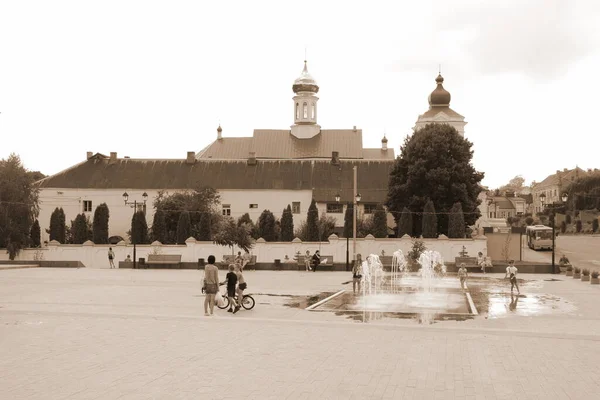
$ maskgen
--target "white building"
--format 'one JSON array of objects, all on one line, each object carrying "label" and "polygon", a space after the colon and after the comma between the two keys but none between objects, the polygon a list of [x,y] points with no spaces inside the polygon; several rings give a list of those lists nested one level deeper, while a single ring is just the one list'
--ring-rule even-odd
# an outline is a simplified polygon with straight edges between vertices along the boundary
[{"label": "white building", "polygon": [[[344,224],[345,203],[353,200],[353,167],[357,166],[357,188],[362,197],[358,210],[359,216],[372,213],[377,205],[386,201],[389,174],[395,159],[394,150],[387,147],[387,138],[383,136],[380,148],[363,148],[363,131],[355,127],[348,129],[322,129],[318,123],[318,85],[310,75],[305,60],[304,69],[293,85],[293,123],[288,130],[255,129],[252,137],[226,137],[219,125],[216,140],[198,153],[188,152],[186,158],[170,160],[118,158],[116,153],[105,155],[89,152],[83,162],[40,181],[40,225],[42,229],[42,241],[48,240],[49,217],[56,207],[63,207],[68,225],[82,211],[91,218],[98,204],[106,203],[110,211],[109,234],[125,237],[130,228],[133,210],[123,202],[123,192],[129,193],[129,201],[137,200],[141,202],[143,193],[147,193],[146,216],[149,227],[154,217],[153,201],[161,190],[172,193],[207,186],[215,188],[221,196],[222,213],[237,218],[247,212],[255,222],[264,209],[269,209],[278,219],[288,204],[292,207],[295,227],[304,220],[312,198],[316,200],[320,215],[325,213],[336,218],[338,228]],[[462,133],[464,129],[464,116],[459,121],[440,102],[446,101],[440,81],[430,97],[430,106],[450,118],[444,120],[439,112],[434,122],[451,123]],[[394,226],[393,218],[388,215],[388,227]],[[334,196],[339,193],[341,198],[340,204],[336,203]],[[426,113],[419,117],[418,125],[424,121]]]}]

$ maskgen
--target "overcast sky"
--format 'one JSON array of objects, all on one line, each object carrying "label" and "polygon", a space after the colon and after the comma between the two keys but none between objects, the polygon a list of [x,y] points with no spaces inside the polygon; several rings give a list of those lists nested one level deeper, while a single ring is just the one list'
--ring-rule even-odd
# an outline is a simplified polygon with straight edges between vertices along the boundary
[{"label": "overcast sky", "polygon": [[216,129],[220,121],[224,136],[251,136],[254,129],[288,129],[293,122],[292,83],[302,70],[306,46],[309,70],[320,86],[318,122],[325,129],[362,128],[365,147],[379,147],[384,131],[396,153],[420,114],[428,109],[427,99],[441,63],[444,86],[452,95],[451,107],[467,118],[466,136],[473,144],[475,168],[486,173],[483,183],[494,189],[521,173],[529,184],[565,167],[599,168],[600,136],[597,119],[600,88],[600,2],[548,0],[456,1],[173,1],[33,1],[22,0],[0,2],[0,159],[14,152],[20,155],[27,169],[53,174],[84,160],[87,151],[137,158],[184,158],[187,151],[199,151],[216,138]]}]

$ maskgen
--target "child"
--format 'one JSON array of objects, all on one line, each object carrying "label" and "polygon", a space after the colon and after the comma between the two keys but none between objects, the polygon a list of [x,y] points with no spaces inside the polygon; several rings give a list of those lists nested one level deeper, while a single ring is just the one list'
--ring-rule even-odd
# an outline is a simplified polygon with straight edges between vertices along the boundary
[{"label": "child", "polygon": [[520,295],[520,291],[518,285],[516,276],[518,271],[518,270],[514,265],[514,260],[510,260],[509,263],[508,267],[506,268],[506,272],[505,279],[508,278],[510,279],[511,287],[511,293],[513,293],[513,288],[516,287],[518,294],[519,295]]},{"label": "child", "polygon": [[464,291],[465,287],[465,284],[468,277],[467,268],[466,270],[465,263],[461,263],[457,275],[460,281],[461,287]]},{"label": "child", "polygon": [[356,289],[358,285],[358,292],[360,293],[361,288],[362,268],[362,263],[361,254],[357,254],[357,258],[355,262],[352,270],[353,278],[353,293],[356,294]]},{"label": "child", "polygon": [[[234,271],[237,265],[234,264],[229,264],[229,272],[227,273],[225,282],[227,283],[227,293],[229,300],[230,307],[227,312],[233,312],[234,314],[238,312],[241,307],[236,303],[235,298],[236,292],[236,288],[238,277]],[[236,308],[232,309],[233,305]]]}]

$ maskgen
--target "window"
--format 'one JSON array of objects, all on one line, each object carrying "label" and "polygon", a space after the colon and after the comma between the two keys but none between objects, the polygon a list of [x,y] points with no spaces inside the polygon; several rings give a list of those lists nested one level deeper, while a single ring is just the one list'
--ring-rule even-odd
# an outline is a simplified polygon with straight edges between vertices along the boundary
[{"label": "window", "polygon": [[327,206],[326,212],[329,213],[343,213],[343,204],[335,203],[328,203]]},{"label": "window", "polygon": [[365,204],[364,207],[364,214],[372,214],[375,212],[377,205],[375,204]]},{"label": "window", "polygon": [[92,201],[86,200],[84,200],[83,203],[83,212],[91,212],[92,210]]},{"label": "window", "polygon": [[222,207],[222,215],[226,216],[230,216],[231,214],[231,205],[229,204],[223,204]]},{"label": "window", "polygon": [[300,206],[300,202],[292,202],[292,213],[295,214],[300,214],[301,210]]},{"label": "window", "polygon": [[296,107],[295,111],[296,119],[299,119],[300,116],[299,111],[300,113],[299,107],[299,103],[296,103]]},{"label": "window", "polygon": [[249,204],[249,208],[252,209],[258,209],[258,204]]},{"label": "window", "polygon": [[315,117],[315,105],[316,104],[312,103],[311,112],[311,119],[313,119],[314,121]]},{"label": "window", "polygon": [[306,119],[308,118],[308,106],[306,102],[304,103],[303,104],[303,118]]}]

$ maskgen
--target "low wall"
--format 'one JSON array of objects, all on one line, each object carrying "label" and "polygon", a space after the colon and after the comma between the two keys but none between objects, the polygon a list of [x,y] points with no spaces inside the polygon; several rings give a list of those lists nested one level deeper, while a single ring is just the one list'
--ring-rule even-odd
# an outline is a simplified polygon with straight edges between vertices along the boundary
[{"label": "low wall", "polygon": [[[65,261],[80,262],[80,264],[68,264],[83,266],[90,268],[109,268],[108,250],[111,246],[115,254],[115,262],[120,264],[128,256],[133,257],[133,245],[128,244],[108,245],[96,245],[89,241],[81,245],[63,245],[51,241],[47,247],[36,249],[25,249],[19,253],[16,261],[65,262]],[[333,256],[334,270],[344,270],[346,258],[346,240],[332,235],[327,242],[302,242],[298,240],[291,242],[265,242],[260,238],[250,252],[257,257],[257,269],[266,268],[271,269],[275,259],[281,259],[283,269],[297,269],[297,263],[284,262],[285,256],[292,260],[297,251],[304,255],[307,250],[312,254],[317,250],[322,254]],[[197,268],[198,259],[202,258],[206,261],[209,255],[214,255],[217,261],[221,261],[224,255],[232,255],[232,248],[217,245],[211,242],[199,242],[190,237],[184,245],[136,245],[136,256],[147,260],[149,254],[166,254],[181,255],[182,264],[187,268]],[[479,251],[487,256],[487,239],[484,235],[473,239],[448,239],[444,237],[436,239],[422,239],[427,249],[440,252],[445,262],[453,262],[455,257],[465,248],[469,255],[476,256]],[[410,237],[377,239],[371,237],[356,239],[356,253],[362,254],[364,260],[367,254],[373,254],[390,256],[396,251],[401,249],[405,256],[413,246]],[[350,261],[353,259],[353,241],[349,240]],[[8,254],[0,249],[0,260],[8,260]],[[240,249],[234,248],[233,253],[237,253]]]}]

